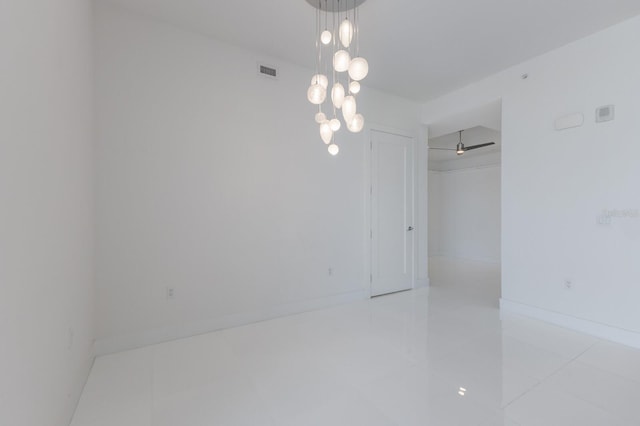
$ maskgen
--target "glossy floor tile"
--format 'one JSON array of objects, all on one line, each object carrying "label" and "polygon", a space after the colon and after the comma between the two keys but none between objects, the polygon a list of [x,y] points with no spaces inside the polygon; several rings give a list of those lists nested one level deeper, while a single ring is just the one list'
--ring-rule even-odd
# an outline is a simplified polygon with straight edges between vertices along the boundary
[{"label": "glossy floor tile", "polygon": [[499,315],[499,269],[494,265],[452,263],[442,259],[433,259],[431,290],[416,290],[254,324],[97,358],[71,426],[320,426],[365,426],[460,425],[493,426],[640,425],[640,351],[526,318]]}]

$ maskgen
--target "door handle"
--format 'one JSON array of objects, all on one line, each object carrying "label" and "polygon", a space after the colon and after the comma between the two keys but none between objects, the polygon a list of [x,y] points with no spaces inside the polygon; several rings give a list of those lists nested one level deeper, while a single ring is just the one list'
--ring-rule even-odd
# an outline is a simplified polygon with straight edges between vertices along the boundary
[{"label": "door handle", "polygon": [[415,229],[411,226],[409,226],[407,230],[408,231],[412,231]]}]

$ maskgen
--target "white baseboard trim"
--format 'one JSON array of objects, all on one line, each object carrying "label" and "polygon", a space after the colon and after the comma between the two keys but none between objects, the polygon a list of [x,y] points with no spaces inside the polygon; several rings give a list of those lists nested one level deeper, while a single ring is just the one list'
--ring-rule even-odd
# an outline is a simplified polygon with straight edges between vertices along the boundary
[{"label": "white baseboard trim", "polygon": [[415,289],[424,288],[429,288],[430,286],[430,282],[429,278],[424,278],[422,279],[417,279],[415,283]]},{"label": "white baseboard trim", "polygon": [[430,255],[429,260],[436,261],[440,260],[460,262],[496,266],[501,266],[501,260],[492,259],[484,258],[472,258],[455,256],[451,256],[443,254],[431,256]]},{"label": "white baseboard trim", "polygon": [[640,333],[596,322],[575,317],[512,301],[500,298],[500,307],[501,313],[510,313],[524,316],[536,319],[594,336],[600,338],[636,348],[640,348]]},{"label": "white baseboard trim", "polygon": [[96,340],[94,344],[94,354],[98,356],[114,353],[206,333],[280,317],[295,314],[311,311],[370,298],[369,290],[359,290],[350,292],[319,298],[266,307],[258,311],[234,314],[193,323],[171,326],[111,337]]}]

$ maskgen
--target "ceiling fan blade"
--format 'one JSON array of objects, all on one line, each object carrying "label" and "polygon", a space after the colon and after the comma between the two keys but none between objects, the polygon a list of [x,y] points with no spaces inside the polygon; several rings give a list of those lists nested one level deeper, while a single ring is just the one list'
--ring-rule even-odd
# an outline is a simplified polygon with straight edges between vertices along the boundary
[{"label": "ceiling fan blade", "polygon": [[430,149],[437,150],[441,150],[456,151],[456,149],[446,148],[430,147],[428,148]]},{"label": "ceiling fan blade", "polygon": [[465,152],[471,150],[480,148],[488,146],[495,145],[495,142],[489,142],[491,143],[487,143],[470,146],[464,148],[464,150]]}]

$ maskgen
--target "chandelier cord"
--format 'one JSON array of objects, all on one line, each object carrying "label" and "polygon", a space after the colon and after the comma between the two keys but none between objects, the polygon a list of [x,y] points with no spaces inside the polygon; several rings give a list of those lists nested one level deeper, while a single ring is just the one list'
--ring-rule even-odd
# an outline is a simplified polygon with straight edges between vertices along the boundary
[{"label": "chandelier cord", "polygon": [[356,41],[355,56],[358,57],[359,55],[359,12],[357,7],[354,7],[354,29]]},{"label": "chandelier cord", "polygon": [[[319,37],[320,35],[320,11],[318,8],[316,11],[316,29],[315,33],[316,33],[315,37],[317,53],[316,64],[316,74],[320,74],[321,54],[321,50]],[[319,5],[321,5],[321,0],[319,0]]]}]

